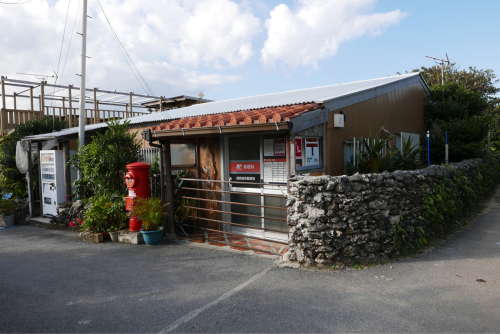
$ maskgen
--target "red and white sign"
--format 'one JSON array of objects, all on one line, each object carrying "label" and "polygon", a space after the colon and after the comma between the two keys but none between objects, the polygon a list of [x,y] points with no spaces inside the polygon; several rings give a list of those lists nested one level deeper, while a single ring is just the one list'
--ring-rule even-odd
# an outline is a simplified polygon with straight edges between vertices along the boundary
[{"label": "red and white sign", "polygon": [[229,165],[229,169],[230,173],[260,173],[260,161],[256,161],[248,162],[243,161],[241,162],[230,162]]},{"label": "red and white sign", "polygon": [[302,138],[295,138],[295,157],[298,158],[302,158]]},{"label": "red and white sign", "polygon": [[306,138],[305,142],[306,150],[305,154],[306,158],[306,165],[315,165],[319,164],[319,157],[320,153],[319,148],[319,142],[318,138]]}]

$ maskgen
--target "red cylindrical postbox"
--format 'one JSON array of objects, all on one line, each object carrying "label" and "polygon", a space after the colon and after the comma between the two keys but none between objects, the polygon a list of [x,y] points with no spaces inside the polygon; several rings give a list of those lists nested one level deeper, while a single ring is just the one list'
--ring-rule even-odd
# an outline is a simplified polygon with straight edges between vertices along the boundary
[{"label": "red cylindrical postbox", "polygon": [[[139,197],[145,198],[149,198],[150,193],[149,180],[149,171],[151,166],[152,165],[140,162],[138,162],[127,165],[128,172],[125,176],[125,182],[129,190],[128,195],[125,202],[127,211],[132,211],[134,207],[134,198]],[[129,231],[140,231],[142,224],[137,217],[131,215],[129,222]]]}]

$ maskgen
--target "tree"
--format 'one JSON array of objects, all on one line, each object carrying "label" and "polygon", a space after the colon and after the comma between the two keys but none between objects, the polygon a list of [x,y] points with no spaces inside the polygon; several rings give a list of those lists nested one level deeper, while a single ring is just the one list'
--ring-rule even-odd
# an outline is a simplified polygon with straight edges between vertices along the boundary
[{"label": "tree", "polygon": [[431,161],[436,164],[443,161],[445,157],[446,132],[448,132],[449,156],[449,162],[457,162],[465,159],[483,156],[486,151],[486,142],[489,129],[491,128],[493,133],[500,135],[500,131],[493,128],[500,125],[493,111],[500,101],[496,95],[500,90],[495,86],[499,81],[491,69],[484,70],[470,67],[466,70],[461,70],[452,64],[444,69],[445,84],[442,86],[441,75],[441,67],[438,65],[426,68],[422,67],[419,71],[430,87],[431,93],[426,102],[425,109],[425,119],[427,130],[431,131]]},{"label": "tree", "polygon": [[[20,197],[27,197],[27,182],[24,174],[20,173],[16,164],[16,146],[18,141],[27,136],[37,135],[54,131],[59,131],[67,127],[67,121],[61,120],[49,116],[45,116],[38,120],[34,120],[28,121],[22,124],[16,125],[13,132],[0,138],[0,181],[3,192],[11,192]],[[38,171],[37,165],[33,165],[33,170]],[[34,178],[34,185],[38,184]]]},{"label": "tree", "polygon": [[[445,83],[455,83],[467,90],[470,90],[475,92],[486,99],[493,104],[497,106],[500,101],[499,98],[495,96],[500,90],[500,89],[494,85],[500,82],[493,70],[489,69],[483,70],[472,66],[467,69],[469,70],[461,70],[453,63],[444,69],[444,73]],[[422,67],[419,69],[414,69],[413,72],[420,72],[427,83],[431,87],[441,85],[442,81],[441,76],[441,65],[436,65],[431,67]]]},{"label": "tree", "polygon": [[85,197],[90,197],[95,195],[114,194],[123,193],[123,181],[122,172],[126,169],[126,165],[138,160],[138,151],[140,147],[140,141],[136,139],[136,133],[127,133],[128,127],[130,121],[126,121],[122,124],[117,121],[112,121],[108,123],[108,129],[104,134],[100,133],[92,137],[92,142],[78,149],[78,153],[70,159],[69,164],[80,171],[80,178],[74,182],[78,195]]}]

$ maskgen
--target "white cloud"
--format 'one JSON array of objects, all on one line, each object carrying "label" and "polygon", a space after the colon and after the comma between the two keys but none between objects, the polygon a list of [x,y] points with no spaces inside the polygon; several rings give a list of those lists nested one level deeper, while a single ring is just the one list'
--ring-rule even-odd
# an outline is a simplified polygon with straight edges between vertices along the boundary
[{"label": "white cloud", "polygon": [[[169,0],[144,2],[139,0],[101,0],[102,5],[117,34],[136,65],[157,95],[197,94],[201,89],[206,93],[225,83],[242,79],[238,76],[225,74],[231,69],[245,64],[255,53],[252,43],[253,38],[260,32],[261,21],[253,14],[248,4],[241,4],[228,0]],[[25,5],[0,6],[0,74],[30,80],[37,80],[32,77],[21,77],[15,72],[40,73],[50,74],[56,70],[68,0],[35,0]],[[89,2],[89,15],[94,18],[88,20],[87,54],[91,57],[87,62],[87,86],[143,93],[120,51],[104,17],[96,1]],[[78,1],[72,0],[62,61],[63,63],[74,20],[78,17],[62,84],[79,84],[80,63],[81,37],[76,33],[81,31],[81,11],[76,15]]]},{"label": "white cloud", "polygon": [[385,13],[372,13],[375,0],[300,0],[295,10],[290,9],[287,5],[282,4],[274,8],[270,14],[270,18],[265,22],[268,36],[261,51],[261,60],[266,67],[274,67],[277,63],[293,70],[300,66],[307,66],[318,67],[318,61],[334,56],[341,44],[350,40],[367,34],[372,36],[379,35],[390,25],[398,24],[407,14],[397,10]]}]

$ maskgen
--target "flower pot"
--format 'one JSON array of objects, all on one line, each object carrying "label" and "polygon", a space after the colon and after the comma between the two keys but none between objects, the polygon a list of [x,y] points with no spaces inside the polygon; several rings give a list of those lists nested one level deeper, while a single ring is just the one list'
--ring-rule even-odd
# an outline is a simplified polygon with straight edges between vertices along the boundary
[{"label": "flower pot", "polygon": [[143,236],[144,240],[144,242],[148,245],[157,245],[161,243],[163,239],[164,235],[163,234],[163,227],[162,227],[155,231],[145,231],[145,229],[141,229],[141,232]]},{"label": "flower pot", "polygon": [[113,231],[115,232],[109,232],[110,237],[112,242],[118,242],[118,231]]},{"label": "flower pot", "polygon": [[11,215],[9,216],[3,216],[4,222],[5,227],[14,226],[15,224],[15,215]]}]

